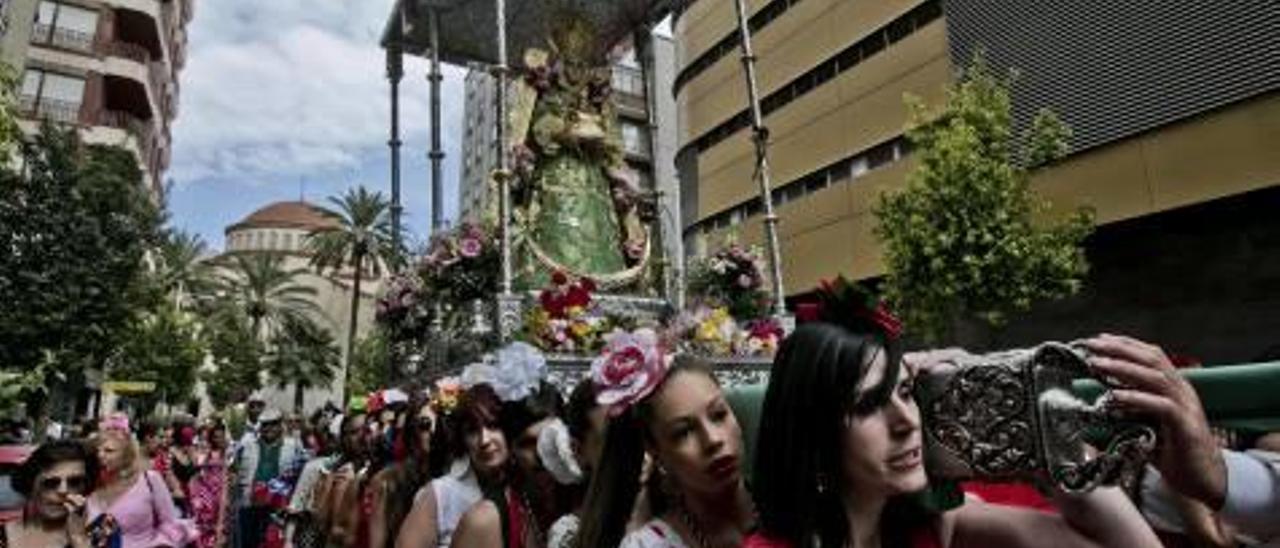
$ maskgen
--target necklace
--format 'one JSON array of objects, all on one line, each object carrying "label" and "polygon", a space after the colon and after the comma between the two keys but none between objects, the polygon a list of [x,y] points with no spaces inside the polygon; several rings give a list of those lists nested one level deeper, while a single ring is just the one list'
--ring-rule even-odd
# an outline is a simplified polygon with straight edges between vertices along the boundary
[{"label": "necklace", "polygon": [[682,503],[678,508],[678,516],[682,522],[692,535],[697,548],[711,548],[711,544],[707,535],[699,525],[697,521],[685,507]]}]

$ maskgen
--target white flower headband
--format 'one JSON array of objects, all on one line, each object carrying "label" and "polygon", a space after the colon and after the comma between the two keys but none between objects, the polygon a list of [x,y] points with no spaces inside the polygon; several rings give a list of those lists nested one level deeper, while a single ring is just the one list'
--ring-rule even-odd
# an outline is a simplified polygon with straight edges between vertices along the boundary
[{"label": "white flower headband", "polygon": [[522,400],[537,392],[540,383],[545,378],[547,370],[545,356],[535,347],[525,342],[514,342],[486,356],[482,361],[467,366],[462,373],[461,382],[463,387],[470,388],[480,384],[489,384],[502,402],[512,402]]}]

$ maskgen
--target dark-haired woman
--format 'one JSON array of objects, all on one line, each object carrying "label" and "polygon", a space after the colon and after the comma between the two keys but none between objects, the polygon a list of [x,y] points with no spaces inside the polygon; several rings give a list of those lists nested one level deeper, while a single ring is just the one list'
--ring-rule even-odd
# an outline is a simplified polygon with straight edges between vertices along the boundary
[{"label": "dark-haired woman", "polygon": [[78,442],[65,440],[47,443],[41,446],[27,458],[14,476],[14,489],[29,501],[22,520],[0,525],[0,547],[23,548],[27,547],[90,548],[91,540],[85,517],[86,496],[91,490],[96,468],[88,450]]},{"label": "dark-haired woman", "polygon": [[462,518],[451,544],[455,548],[545,548],[549,529],[553,522],[572,507],[571,494],[556,482],[541,464],[537,449],[540,434],[562,413],[563,401],[553,384],[538,381],[529,395],[516,401],[503,401],[499,421],[503,436],[510,443],[511,458],[506,471],[507,478],[504,487],[484,486],[484,499],[471,508]]},{"label": "dark-haired woman", "polygon": [[507,442],[499,423],[502,404],[490,386],[482,384],[467,390],[461,395],[457,408],[447,420],[445,428],[455,429],[465,451],[465,457],[454,461],[448,473],[429,482],[414,498],[414,505],[401,527],[396,540],[396,548],[444,548],[450,545],[464,513],[483,498],[481,485],[491,486],[490,490],[502,485],[509,454]]},{"label": "dark-haired woman", "polygon": [[437,455],[433,448],[433,438],[438,417],[425,395],[416,395],[410,402],[408,415],[402,428],[398,428],[394,446],[403,448],[404,455],[393,464],[385,468],[371,480],[374,497],[374,509],[371,521],[370,548],[390,548],[395,545],[396,537],[413,504],[414,496],[429,480],[443,472],[447,462],[442,451]]},{"label": "dark-haired woman", "polygon": [[[737,547],[754,524],[753,509],[740,472],[742,453],[741,429],[708,365],[690,356],[677,356],[669,367],[653,333],[643,329],[631,334],[612,334],[604,355],[592,365],[592,378],[600,392],[596,400],[609,408],[610,418],[600,459],[589,486],[578,546],[640,548],[692,548]],[[654,463],[648,490],[651,519],[632,532],[626,532],[640,487],[643,462],[646,452]]]},{"label": "dark-haired woman", "polygon": [[[585,379],[576,385],[568,399],[564,421],[565,434],[570,440],[571,450],[569,455],[546,455],[543,451],[558,453],[563,452],[556,439],[540,440],[539,452],[548,468],[557,466],[561,471],[551,470],[562,484],[584,487],[589,484],[593,471],[597,468],[603,446],[605,429],[607,422],[607,409],[596,401],[598,393],[591,379]],[[580,500],[574,511],[559,518],[549,529],[548,548],[576,548],[583,508]],[[554,459],[559,464],[550,464],[547,459]]]},{"label": "dark-haired woman", "polygon": [[881,321],[832,319],[803,325],[783,343],[777,355],[761,413],[758,447],[753,484],[762,529],[744,545],[750,548],[778,548],[914,546],[919,547],[984,546],[1020,547],[1061,546],[1159,547],[1157,539],[1122,492],[1110,487],[1081,496],[1055,495],[1059,515],[971,501],[955,510],[931,515],[910,496],[926,488],[919,410],[912,396],[913,373],[904,366],[892,331]]}]

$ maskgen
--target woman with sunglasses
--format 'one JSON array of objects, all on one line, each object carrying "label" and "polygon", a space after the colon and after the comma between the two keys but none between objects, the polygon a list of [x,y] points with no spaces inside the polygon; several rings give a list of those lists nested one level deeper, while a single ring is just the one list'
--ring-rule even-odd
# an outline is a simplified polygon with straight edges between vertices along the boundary
[{"label": "woman with sunglasses", "polygon": [[371,521],[370,548],[394,548],[397,535],[412,507],[415,494],[432,478],[442,474],[448,462],[445,451],[433,451],[433,443],[437,414],[424,392],[411,398],[403,427],[397,429],[396,438],[393,442],[393,464],[385,468],[371,480],[374,497],[374,506]]},{"label": "woman with sunglasses", "polygon": [[28,500],[22,520],[8,523],[0,528],[0,547],[58,547],[89,548],[91,540],[84,513],[86,493],[91,489],[91,479],[96,469],[87,449],[78,442],[65,440],[47,443],[41,446],[24,461],[14,478],[14,488]]}]

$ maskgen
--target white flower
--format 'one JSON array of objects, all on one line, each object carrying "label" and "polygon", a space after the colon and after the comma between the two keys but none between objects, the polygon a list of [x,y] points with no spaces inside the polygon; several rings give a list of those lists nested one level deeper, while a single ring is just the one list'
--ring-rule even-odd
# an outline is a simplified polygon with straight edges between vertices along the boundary
[{"label": "white flower", "polygon": [[560,484],[567,485],[579,484],[583,481],[584,475],[572,448],[572,440],[565,424],[560,419],[556,419],[541,431],[537,444],[537,453],[544,467]]},{"label": "white flower", "polygon": [[524,342],[514,342],[498,350],[494,358],[495,363],[494,368],[495,375],[490,384],[501,401],[509,402],[522,400],[536,392],[546,372],[546,359],[536,347]]}]

